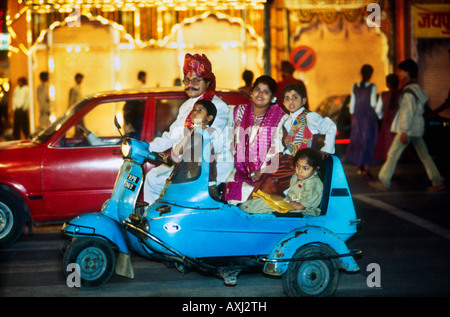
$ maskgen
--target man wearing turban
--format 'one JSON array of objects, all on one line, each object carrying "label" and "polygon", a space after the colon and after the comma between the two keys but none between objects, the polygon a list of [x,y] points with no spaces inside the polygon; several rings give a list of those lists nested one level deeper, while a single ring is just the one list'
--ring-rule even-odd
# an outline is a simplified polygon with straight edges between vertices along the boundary
[{"label": "man wearing turban", "polygon": [[[164,152],[176,145],[184,138],[184,127],[190,128],[192,125],[190,114],[196,101],[200,99],[206,99],[213,102],[217,110],[217,114],[213,123],[212,127],[221,132],[220,136],[225,137],[229,118],[228,105],[222,100],[215,95],[216,82],[210,61],[204,54],[200,55],[198,54],[192,55],[188,53],[185,57],[183,69],[184,76],[183,83],[185,87],[185,91],[189,98],[181,106],[177,118],[166,132],[160,137],[155,138],[149,145],[149,150],[153,152]],[[164,187],[166,179],[171,175],[172,168],[163,164],[152,169],[147,173],[144,185],[144,200],[151,204],[158,198]],[[221,153],[221,157],[217,157],[217,183],[224,183],[226,180],[234,165],[232,158],[231,150],[226,141],[222,141],[223,149],[216,149],[216,153]]]}]

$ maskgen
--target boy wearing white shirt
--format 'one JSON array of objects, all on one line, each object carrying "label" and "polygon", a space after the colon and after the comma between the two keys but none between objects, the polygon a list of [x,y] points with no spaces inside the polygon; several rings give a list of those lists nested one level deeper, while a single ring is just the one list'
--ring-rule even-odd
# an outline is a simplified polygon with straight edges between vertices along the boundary
[{"label": "boy wearing white shirt", "polygon": [[407,59],[399,64],[397,68],[397,74],[401,83],[404,85],[401,91],[399,108],[391,127],[391,132],[396,133],[388,153],[386,162],[383,165],[378,175],[379,181],[368,183],[372,187],[384,191],[388,190],[391,184],[391,180],[398,160],[410,141],[412,143],[419,158],[424,166],[428,177],[432,183],[431,187],[427,188],[427,191],[440,191],[446,189],[443,178],[439,172],[429,153],[423,137],[425,126],[423,115],[425,103],[428,99],[427,95],[415,81],[418,71],[418,64],[411,59]]}]

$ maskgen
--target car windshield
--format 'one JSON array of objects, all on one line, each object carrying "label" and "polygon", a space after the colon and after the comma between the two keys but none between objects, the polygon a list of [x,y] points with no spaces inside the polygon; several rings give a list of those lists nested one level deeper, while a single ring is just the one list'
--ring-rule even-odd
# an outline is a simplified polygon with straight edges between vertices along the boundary
[{"label": "car windshield", "polygon": [[84,105],[90,101],[89,99],[85,99],[73,107],[70,107],[63,115],[59,117],[47,128],[38,132],[37,134],[32,137],[32,140],[39,143],[44,143],[56,132],[71,118],[79,111],[84,107]]},{"label": "car windshield", "polygon": [[187,140],[186,144],[183,148],[180,162],[175,164],[175,167],[170,179],[173,183],[181,183],[190,182],[195,180],[199,178],[201,173],[202,153],[202,135],[199,133],[193,133],[189,139]]}]

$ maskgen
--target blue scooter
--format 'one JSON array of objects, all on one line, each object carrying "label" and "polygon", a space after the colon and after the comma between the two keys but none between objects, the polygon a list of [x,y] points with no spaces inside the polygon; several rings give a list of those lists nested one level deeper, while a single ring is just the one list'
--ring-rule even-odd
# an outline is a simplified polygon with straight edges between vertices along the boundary
[{"label": "blue scooter", "polygon": [[83,214],[63,225],[62,232],[72,238],[64,249],[63,266],[67,277],[71,271],[65,269],[74,262],[80,267],[81,288],[98,287],[108,282],[114,273],[134,279],[134,272],[130,257],[130,250],[151,259],[173,264],[181,273],[193,268],[224,279],[225,285],[236,285],[239,272],[257,268],[269,275],[282,277],[282,283],[287,296],[331,296],[336,290],[339,280],[339,270],[354,272],[360,270],[353,257],[362,251],[348,249],[345,242],[356,233],[358,221],[356,217],[352,199],[341,163],[337,157],[329,156],[324,162],[322,169],[324,185],[324,193],[321,207],[322,215],[315,217],[305,216],[295,212],[284,214],[253,214],[244,212],[238,207],[220,201],[215,185],[210,186],[210,136],[208,131],[196,128],[194,136],[202,141],[197,159],[181,162],[176,165],[159,199],[151,205],[137,200],[145,177],[143,166],[145,159],[158,160],[158,154],[149,152],[147,143],[123,137],[122,150],[124,160],[117,177],[111,198],[105,202],[99,213]]}]

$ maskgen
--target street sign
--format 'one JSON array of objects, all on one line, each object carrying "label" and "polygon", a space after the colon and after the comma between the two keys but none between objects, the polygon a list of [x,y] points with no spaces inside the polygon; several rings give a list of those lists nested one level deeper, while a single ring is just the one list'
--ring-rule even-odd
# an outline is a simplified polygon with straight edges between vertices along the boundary
[{"label": "street sign", "polygon": [[300,46],[298,47],[293,49],[290,54],[290,60],[293,65],[294,65],[295,69],[302,71],[306,71],[310,69],[314,66],[316,59],[315,53],[314,52],[310,47],[304,46]]}]

